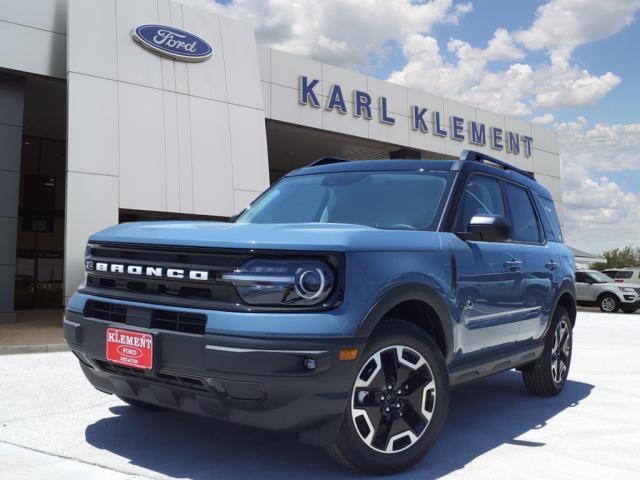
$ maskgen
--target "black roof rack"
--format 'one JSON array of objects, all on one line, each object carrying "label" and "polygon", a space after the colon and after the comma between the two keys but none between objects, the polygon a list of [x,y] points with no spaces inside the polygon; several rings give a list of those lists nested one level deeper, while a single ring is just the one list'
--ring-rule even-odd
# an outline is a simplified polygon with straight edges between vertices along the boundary
[{"label": "black roof rack", "polygon": [[534,180],[535,180],[534,174],[525,170],[520,169],[508,163],[490,156],[486,154],[476,151],[470,150],[463,150],[459,157],[461,161],[466,161],[489,162],[499,166],[506,170],[511,170],[526,176]]},{"label": "black roof rack", "polygon": [[341,163],[349,161],[348,160],[338,157],[334,157],[329,156],[325,157],[322,157],[316,160],[305,167],[310,167],[326,165],[337,163]]}]

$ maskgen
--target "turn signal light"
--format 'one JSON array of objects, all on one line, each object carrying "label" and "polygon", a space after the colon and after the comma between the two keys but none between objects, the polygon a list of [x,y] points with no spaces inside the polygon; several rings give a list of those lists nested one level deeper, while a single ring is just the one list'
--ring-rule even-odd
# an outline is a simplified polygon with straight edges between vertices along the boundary
[{"label": "turn signal light", "polygon": [[356,348],[344,348],[340,350],[339,355],[339,359],[342,361],[348,361],[355,360],[357,357],[358,353],[358,349]]}]

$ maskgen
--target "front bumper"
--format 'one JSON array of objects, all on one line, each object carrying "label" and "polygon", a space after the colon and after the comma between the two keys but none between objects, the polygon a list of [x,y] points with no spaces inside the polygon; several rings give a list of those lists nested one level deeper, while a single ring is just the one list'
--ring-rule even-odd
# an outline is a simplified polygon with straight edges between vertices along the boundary
[{"label": "front bumper", "polygon": [[[81,313],[67,310],[64,321],[64,338],[79,360],[85,376],[100,391],[165,407],[271,430],[300,432],[302,441],[323,445],[331,442],[341,421],[357,370],[358,361],[339,361],[339,350],[345,347],[355,347],[362,351],[364,338],[249,338],[207,334],[199,335],[136,327],[87,317]],[[154,339],[153,370],[144,371],[113,364],[106,360],[106,330],[113,327],[151,333]],[[315,361],[315,369],[309,369],[308,359]]]}]

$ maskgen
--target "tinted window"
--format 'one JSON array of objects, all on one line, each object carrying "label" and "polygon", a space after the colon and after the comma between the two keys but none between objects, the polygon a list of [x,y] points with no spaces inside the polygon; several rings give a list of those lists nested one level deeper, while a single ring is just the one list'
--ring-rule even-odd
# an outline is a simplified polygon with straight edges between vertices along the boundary
[{"label": "tinted window", "polygon": [[539,242],[540,238],[537,219],[529,196],[526,190],[509,183],[508,183],[505,190],[511,213],[512,229],[512,238],[515,241],[530,242]]},{"label": "tinted window", "polygon": [[409,229],[434,230],[438,222],[437,213],[441,209],[443,197],[451,178],[450,172],[398,172],[376,171],[372,172],[349,172],[317,174],[285,178],[274,186],[263,196],[246,210],[235,222],[242,223],[335,223],[363,225],[383,229]]},{"label": "tinted window", "polygon": [[455,227],[455,231],[460,232],[467,232],[469,223],[473,216],[479,214],[492,214],[504,216],[505,212],[499,182],[493,178],[480,175],[472,175],[467,182],[462,197]]},{"label": "tinted window", "polygon": [[562,235],[559,221],[553,201],[547,198],[539,197],[544,211],[542,215],[542,219],[546,236],[549,241],[553,241],[562,242]]},{"label": "tinted window", "polygon": [[632,271],[619,271],[616,275],[616,277],[614,278],[628,279],[632,278]]}]

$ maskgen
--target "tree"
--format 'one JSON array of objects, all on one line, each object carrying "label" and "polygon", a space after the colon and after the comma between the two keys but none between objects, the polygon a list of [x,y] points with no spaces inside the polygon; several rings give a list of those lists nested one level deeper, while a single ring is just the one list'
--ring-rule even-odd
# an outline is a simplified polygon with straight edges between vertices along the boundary
[{"label": "tree", "polygon": [[631,246],[627,246],[621,249],[617,248],[606,251],[601,255],[608,261],[595,263],[591,267],[597,270],[602,270],[610,268],[614,268],[635,267],[640,266],[640,248],[635,248]]}]

